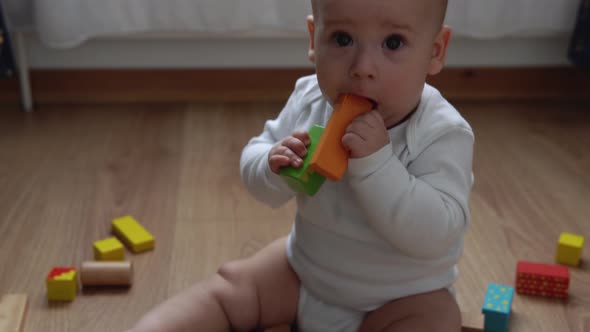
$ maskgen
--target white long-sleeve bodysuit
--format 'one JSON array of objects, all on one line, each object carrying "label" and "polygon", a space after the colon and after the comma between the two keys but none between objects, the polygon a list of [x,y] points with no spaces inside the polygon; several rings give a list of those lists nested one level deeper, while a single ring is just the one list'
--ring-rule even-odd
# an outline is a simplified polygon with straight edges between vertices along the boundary
[{"label": "white long-sleeve bodysuit", "polygon": [[425,85],[418,108],[408,120],[388,130],[391,143],[369,156],[350,160],[345,176],[337,182],[326,181],[316,195],[312,197],[292,191],[279,176],[271,172],[268,163],[268,153],[275,143],[296,131],[307,131],[315,124],[326,125],[333,109],[319,91],[316,75],[298,79],[295,89],[278,118],[266,122],[262,134],[252,139],[243,150],[240,164],[242,178],[249,191],[258,199],[273,207],[278,207],[295,196],[297,201],[297,212],[287,245],[287,256],[305,288],[323,302],[363,311],[373,310],[394,299],[451,286],[457,276],[457,264],[462,252],[464,233],[469,220],[468,200],[473,181],[472,176],[473,133],[469,125],[435,88]]}]

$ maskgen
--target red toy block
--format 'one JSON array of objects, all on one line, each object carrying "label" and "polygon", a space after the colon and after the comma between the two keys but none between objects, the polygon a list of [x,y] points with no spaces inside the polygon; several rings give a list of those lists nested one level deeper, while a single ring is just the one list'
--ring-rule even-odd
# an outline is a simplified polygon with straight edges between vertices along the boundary
[{"label": "red toy block", "polygon": [[516,284],[516,289],[517,293],[522,294],[541,296],[547,297],[564,298],[568,298],[569,276],[569,268],[559,265],[535,263],[523,261],[519,261],[517,265]]},{"label": "red toy block", "polygon": [[75,270],[75,267],[54,267],[50,272],[47,277],[47,279],[51,279],[64,273],[71,272],[69,271]]}]

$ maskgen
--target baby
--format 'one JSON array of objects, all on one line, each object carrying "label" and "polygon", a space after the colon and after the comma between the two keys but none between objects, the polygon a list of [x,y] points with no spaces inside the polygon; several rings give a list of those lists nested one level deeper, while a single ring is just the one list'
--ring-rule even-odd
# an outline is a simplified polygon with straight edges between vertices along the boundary
[{"label": "baby", "polygon": [[[296,197],[297,211],[290,236],[275,241],[250,258],[224,264],[216,274],[165,302],[142,318],[132,331],[243,331],[295,322],[300,332],[354,331],[461,331],[461,319],[452,286],[457,277],[457,264],[462,253],[464,233],[469,221],[468,201],[472,183],[472,160],[474,137],[470,126],[436,89],[425,83],[426,77],[440,72],[444,65],[451,31],[443,25],[447,2],[443,0],[312,0],[313,15],[308,18],[310,37],[309,58],[315,65],[317,74],[299,79],[285,107],[276,119],[267,121],[262,133],[251,140],[242,152],[241,173],[246,187],[258,199],[275,208]],[[371,100],[375,109],[353,119],[341,141],[350,156],[347,172],[338,182],[327,181],[313,197],[294,192],[279,175],[281,169],[288,166],[300,167],[310,141],[307,131],[315,124],[326,125],[338,96],[346,92]]]}]

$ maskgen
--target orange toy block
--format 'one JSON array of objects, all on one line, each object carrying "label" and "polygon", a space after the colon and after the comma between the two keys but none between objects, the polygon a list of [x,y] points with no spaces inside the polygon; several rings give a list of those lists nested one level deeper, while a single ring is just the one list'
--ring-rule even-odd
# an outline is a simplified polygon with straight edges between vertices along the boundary
[{"label": "orange toy block", "polygon": [[348,164],[349,154],[343,146],[341,141],[349,124],[358,116],[367,112],[373,108],[373,103],[365,98],[353,95],[347,94],[339,96],[334,107],[334,111],[330,117],[310,162],[310,167],[323,176],[333,181],[339,180],[345,174]]},{"label": "orange toy block", "polygon": [[534,295],[538,296],[560,298],[564,299],[568,297],[569,277],[569,268],[559,265],[535,263],[523,261],[519,261],[517,265],[516,288],[517,293],[521,294]]}]

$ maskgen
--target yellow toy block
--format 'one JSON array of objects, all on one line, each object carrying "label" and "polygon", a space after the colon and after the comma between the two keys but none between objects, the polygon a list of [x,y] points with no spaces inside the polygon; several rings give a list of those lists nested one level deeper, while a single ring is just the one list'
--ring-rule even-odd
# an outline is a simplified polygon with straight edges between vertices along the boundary
[{"label": "yellow toy block", "polygon": [[72,301],[76,297],[77,291],[77,273],[75,268],[69,267],[57,267],[52,269],[46,279],[47,295],[49,301]]},{"label": "yellow toy block", "polygon": [[94,250],[94,254],[95,260],[102,261],[115,261],[124,260],[124,248],[122,243],[115,237],[111,237],[106,239],[105,239],[94,242],[93,246]]},{"label": "yellow toy block", "polygon": [[560,234],[557,251],[556,258],[557,263],[568,265],[576,267],[580,264],[580,260],[582,255],[582,251],[584,243],[584,237],[579,235],[564,232]]},{"label": "yellow toy block", "polygon": [[112,224],[113,228],[113,233],[119,237],[119,238],[132,252],[137,253],[153,249],[155,245],[155,238],[146,230],[131,216],[124,216],[113,220]]}]

